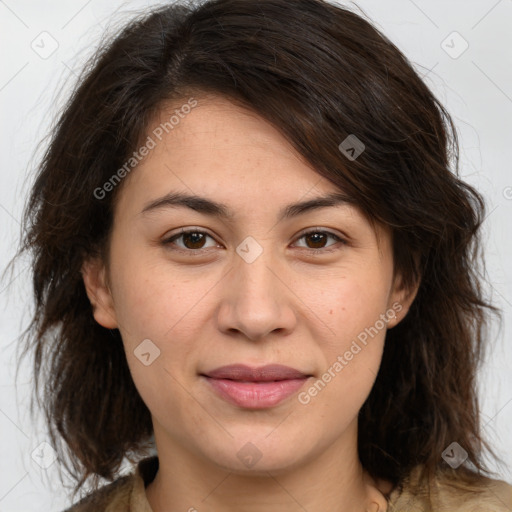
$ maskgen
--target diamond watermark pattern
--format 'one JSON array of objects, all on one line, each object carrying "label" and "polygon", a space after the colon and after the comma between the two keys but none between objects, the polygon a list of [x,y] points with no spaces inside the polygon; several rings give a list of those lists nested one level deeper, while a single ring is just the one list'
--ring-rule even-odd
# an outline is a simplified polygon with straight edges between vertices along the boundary
[{"label": "diamond watermark pattern", "polygon": [[31,453],[32,459],[43,469],[47,469],[54,463],[57,458],[57,454],[50,444],[46,442],[41,442]]},{"label": "diamond watermark pattern", "polygon": [[469,44],[459,32],[453,30],[441,43],[441,47],[452,59],[456,59],[460,57],[468,48]]},{"label": "diamond watermark pattern", "polygon": [[237,452],[237,456],[243,464],[249,468],[252,468],[262,457],[262,453],[252,442],[248,442]]},{"label": "diamond watermark pattern", "polygon": [[464,448],[456,442],[452,442],[442,453],[442,458],[454,469],[458,468],[467,458],[468,454]]},{"label": "diamond watermark pattern", "polygon": [[146,366],[151,365],[160,355],[160,349],[149,339],[145,339],[134,349],[134,355]]},{"label": "diamond watermark pattern", "polygon": [[251,263],[255,261],[262,253],[263,249],[259,243],[252,237],[248,236],[237,246],[236,251],[239,255],[247,263]]},{"label": "diamond watermark pattern", "polygon": [[59,48],[59,44],[55,38],[51,34],[46,31],[42,31],[31,43],[31,47],[34,52],[41,58],[46,60]]},{"label": "diamond watermark pattern", "polygon": [[339,144],[338,148],[348,159],[352,161],[356,160],[361,153],[365,150],[365,146],[363,142],[354,134],[350,134]]}]

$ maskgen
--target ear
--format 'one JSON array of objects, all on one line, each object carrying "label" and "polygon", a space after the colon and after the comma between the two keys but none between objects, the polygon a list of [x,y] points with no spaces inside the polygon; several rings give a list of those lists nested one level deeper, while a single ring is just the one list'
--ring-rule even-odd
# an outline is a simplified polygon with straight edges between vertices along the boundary
[{"label": "ear", "polygon": [[112,295],[109,287],[105,265],[99,258],[96,258],[85,261],[82,266],[81,271],[87,294],[93,309],[93,315],[96,321],[105,328],[113,329],[118,327]]},{"label": "ear", "polygon": [[387,326],[388,329],[397,325],[407,314],[417,294],[421,280],[418,278],[414,284],[407,286],[404,284],[402,276],[400,274],[396,274],[394,278],[392,292],[391,292],[388,304],[388,311],[393,311],[395,315],[389,315]]}]

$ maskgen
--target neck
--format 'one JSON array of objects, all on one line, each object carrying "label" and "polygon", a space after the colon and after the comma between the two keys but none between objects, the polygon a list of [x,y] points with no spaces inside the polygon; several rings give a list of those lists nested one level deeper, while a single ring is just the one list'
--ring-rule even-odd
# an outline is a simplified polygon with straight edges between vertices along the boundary
[{"label": "neck", "polygon": [[185,511],[211,512],[221,510],[227,512],[258,512],[277,509],[281,512],[295,512],[302,509],[311,512],[329,511],[358,512],[386,512],[386,500],[382,491],[387,490],[383,482],[378,484],[364,471],[357,454],[357,442],[346,443],[346,439],[353,438],[354,432],[346,432],[347,436],[336,443],[327,446],[325,450],[312,459],[298,463],[286,469],[254,471],[247,473],[226,470],[206,459],[198,457],[176,442],[172,442],[155,427],[155,437],[159,459],[159,469],[154,480],[146,487],[146,495],[153,512]]}]

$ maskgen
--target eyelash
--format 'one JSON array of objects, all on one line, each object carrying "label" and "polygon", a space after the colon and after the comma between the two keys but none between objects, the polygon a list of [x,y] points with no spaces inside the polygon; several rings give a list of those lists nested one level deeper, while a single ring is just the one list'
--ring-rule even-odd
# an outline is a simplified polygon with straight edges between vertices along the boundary
[{"label": "eyelash", "polygon": [[[168,248],[174,243],[174,241],[188,234],[197,233],[205,235],[213,239],[213,237],[207,232],[200,229],[182,229],[179,233],[175,234],[168,238],[162,240],[162,245]],[[335,239],[343,245],[341,246],[347,245],[347,241],[339,236],[331,232],[314,228],[304,232],[295,240],[297,241],[311,234],[322,234],[327,235]],[[312,249],[310,248],[301,248],[314,255],[319,255],[333,252],[340,249],[340,247],[330,248],[331,246],[327,248]],[[210,248],[204,249],[193,249],[171,248],[171,250],[191,255],[198,254],[196,255],[202,254],[203,251],[206,251]]]}]

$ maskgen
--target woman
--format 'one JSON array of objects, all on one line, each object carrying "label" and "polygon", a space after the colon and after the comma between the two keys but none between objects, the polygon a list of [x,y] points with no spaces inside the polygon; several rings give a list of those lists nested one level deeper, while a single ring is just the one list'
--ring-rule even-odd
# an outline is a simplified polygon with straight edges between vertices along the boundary
[{"label": "woman", "polygon": [[[216,0],[196,6],[172,5],[159,8],[130,23],[94,57],[60,117],[27,205],[23,250],[32,251],[36,313],[27,334],[26,350],[34,349],[38,395],[45,411],[52,440],[79,489],[91,479],[93,493],[68,510],[164,511],[263,510],[354,511],[511,510],[512,486],[494,478],[482,462],[483,448],[492,449],[481,436],[475,378],[484,348],[486,317],[493,308],[483,299],[478,278],[478,231],[485,209],[480,195],[457,177],[457,139],[452,120],[397,48],[364,19],[345,9],[317,0],[266,0]],[[118,474],[124,458],[137,465],[129,475]],[[115,481],[98,488],[100,477]]]}]

